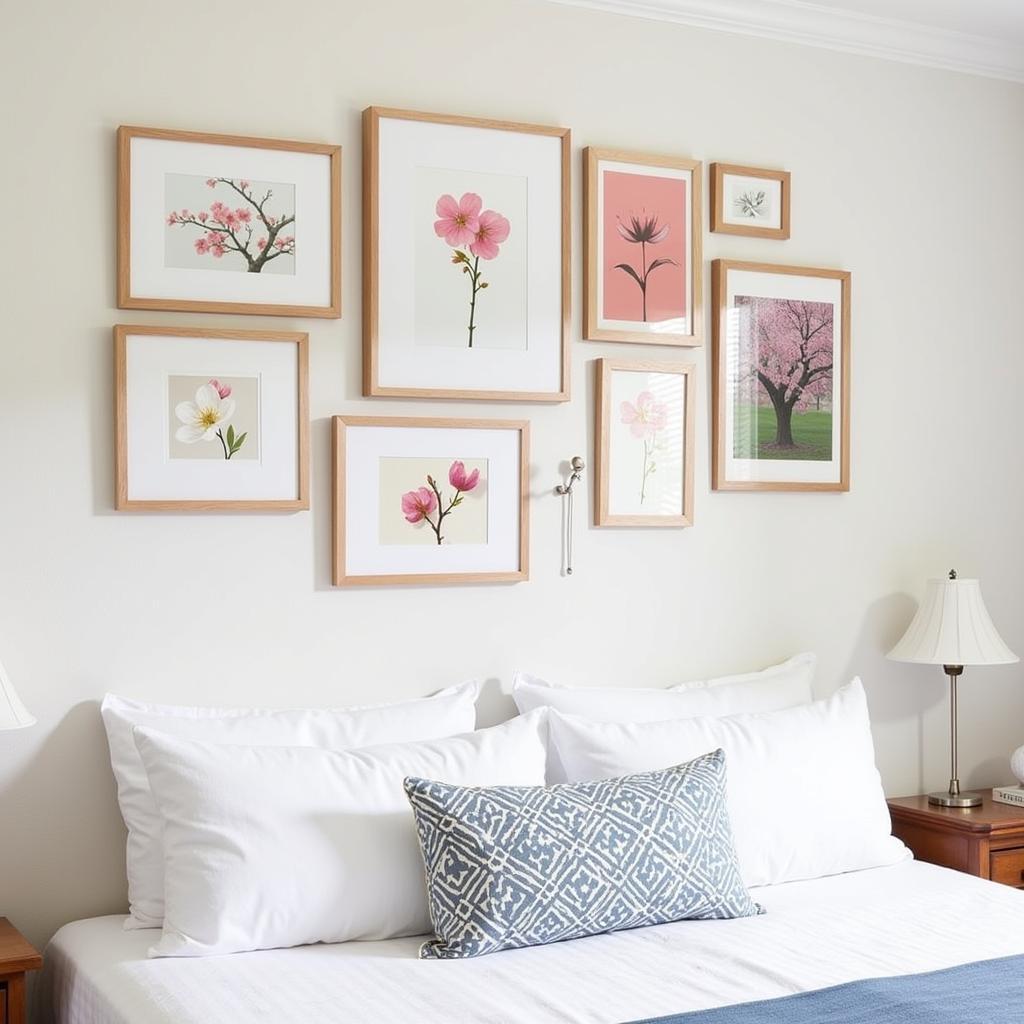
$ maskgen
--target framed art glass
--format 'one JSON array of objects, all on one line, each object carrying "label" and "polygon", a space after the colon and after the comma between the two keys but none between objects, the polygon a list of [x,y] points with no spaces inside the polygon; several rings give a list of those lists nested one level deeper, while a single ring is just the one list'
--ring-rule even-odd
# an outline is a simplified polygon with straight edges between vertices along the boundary
[{"label": "framed art glass", "polygon": [[334,416],[334,585],[488,582],[516,582],[528,579],[528,496],[529,426],[525,421]]},{"label": "framed art glass", "polygon": [[585,210],[584,338],[589,340],[692,346],[702,343],[701,220],[701,162],[689,159],[589,148],[584,150]]},{"label": "framed art glass", "polygon": [[195,511],[300,510],[309,508],[308,377],[308,341],[305,333],[198,329],[120,325],[114,328],[116,396],[116,508],[120,510]]},{"label": "framed art glass", "polygon": [[336,318],[340,316],[341,247],[340,216],[341,150],[331,145],[123,126],[118,129],[118,239],[117,298],[119,308]]},{"label": "framed art glass", "polygon": [[850,275],[847,271],[720,260],[712,262],[713,318],[713,488],[721,490],[847,491],[850,478]]},{"label": "framed art glass", "polygon": [[710,170],[711,231],[721,233],[787,240],[790,236],[790,206],[791,172],[712,162]]},{"label": "framed art glass", "polygon": [[570,306],[569,129],[371,107],[364,111],[364,395],[531,401],[566,401],[569,396],[568,320]]},{"label": "framed art glass", "polygon": [[693,364],[609,359],[598,360],[596,453],[597,458],[595,526],[651,526],[684,527],[693,525],[695,426],[695,368]]}]

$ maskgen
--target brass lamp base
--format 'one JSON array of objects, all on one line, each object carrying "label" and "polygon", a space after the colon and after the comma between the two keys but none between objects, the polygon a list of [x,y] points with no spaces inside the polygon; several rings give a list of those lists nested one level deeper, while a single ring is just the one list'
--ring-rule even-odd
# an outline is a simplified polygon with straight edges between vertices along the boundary
[{"label": "brass lamp base", "polygon": [[967,808],[981,806],[983,802],[982,796],[978,793],[968,792],[953,794],[946,792],[928,794],[928,800],[930,804],[947,807],[960,808]]}]

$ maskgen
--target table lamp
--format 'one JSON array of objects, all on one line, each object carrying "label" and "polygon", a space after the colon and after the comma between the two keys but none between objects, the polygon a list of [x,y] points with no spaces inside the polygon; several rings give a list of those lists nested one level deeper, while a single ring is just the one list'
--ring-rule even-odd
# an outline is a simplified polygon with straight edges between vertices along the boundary
[{"label": "table lamp", "polygon": [[966,808],[982,805],[981,794],[960,791],[957,744],[957,683],[965,665],[1008,664],[1019,660],[999,636],[986,610],[977,579],[959,579],[956,570],[951,570],[947,579],[928,580],[925,597],[905,634],[886,657],[897,661],[942,665],[950,681],[951,774],[948,792],[928,794],[929,803],[947,807]]},{"label": "table lamp", "polygon": [[0,730],[6,730],[22,728],[35,724],[36,720],[26,709],[10,681],[1,663],[0,666]]}]

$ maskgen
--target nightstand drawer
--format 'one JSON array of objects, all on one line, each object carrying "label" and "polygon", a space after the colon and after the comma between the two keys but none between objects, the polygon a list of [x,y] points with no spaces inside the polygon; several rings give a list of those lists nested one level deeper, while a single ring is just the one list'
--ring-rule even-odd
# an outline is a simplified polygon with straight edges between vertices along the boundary
[{"label": "nightstand drawer", "polygon": [[990,876],[993,881],[1016,887],[1024,887],[1024,848],[1018,848],[1000,851],[993,851],[990,855]]}]

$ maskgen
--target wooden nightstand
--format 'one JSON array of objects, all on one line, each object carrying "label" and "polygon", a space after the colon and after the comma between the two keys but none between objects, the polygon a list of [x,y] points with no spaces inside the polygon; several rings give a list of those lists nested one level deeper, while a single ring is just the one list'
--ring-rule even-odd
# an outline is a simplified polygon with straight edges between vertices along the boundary
[{"label": "wooden nightstand", "polygon": [[951,868],[1018,888],[1024,888],[1024,808],[993,802],[990,791],[983,791],[984,801],[981,807],[961,809],[930,805],[925,795],[888,800],[894,834],[910,848],[917,859]]},{"label": "wooden nightstand", "polygon": [[0,918],[0,1024],[25,1024],[25,976],[27,972],[36,970],[42,966],[42,956],[10,923],[7,918]]}]

